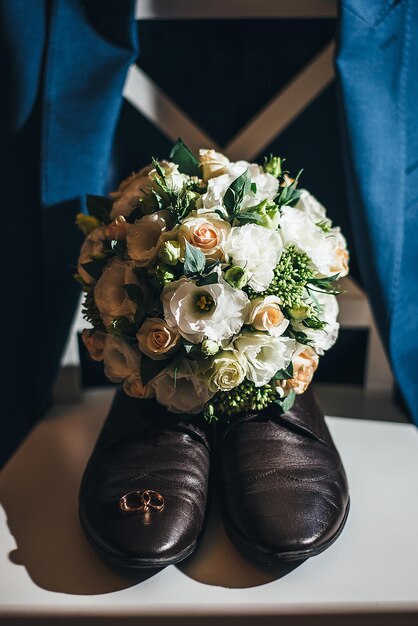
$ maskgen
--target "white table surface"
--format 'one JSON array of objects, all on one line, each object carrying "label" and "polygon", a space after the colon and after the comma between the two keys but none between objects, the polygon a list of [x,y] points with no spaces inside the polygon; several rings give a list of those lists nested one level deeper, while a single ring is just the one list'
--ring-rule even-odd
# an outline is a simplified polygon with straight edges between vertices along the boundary
[{"label": "white table surface", "polygon": [[[196,553],[183,563],[161,570],[127,575],[110,568],[97,557],[84,538],[77,518],[77,494],[80,478],[109,405],[111,391],[88,392],[81,404],[57,407],[37,426],[0,474],[0,623],[13,624],[15,619],[53,618],[75,616],[96,617],[95,624],[114,616],[121,618],[135,617],[135,624],[217,623],[332,624],[418,624],[418,430],[411,425],[337,418],[327,420],[344,461],[351,489],[351,510],[344,533],[331,548],[288,572],[252,564],[239,554],[226,538],[215,506],[203,540]],[[344,613],[346,618],[331,618]]]}]

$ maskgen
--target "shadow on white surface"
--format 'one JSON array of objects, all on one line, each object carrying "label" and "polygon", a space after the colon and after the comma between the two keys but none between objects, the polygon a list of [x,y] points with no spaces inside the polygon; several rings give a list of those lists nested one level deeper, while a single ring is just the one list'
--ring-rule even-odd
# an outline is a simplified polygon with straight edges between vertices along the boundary
[{"label": "shadow on white surface", "polygon": [[[4,509],[11,537],[3,558],[17,566],[24,567],[35,585],[49,591],[77,595],[93,595],[110,593],[138,584],[162,570],[120,570],[110,567],[99,558],[84,537],[78,520],[78,491],[81,477],[111,403],[113,390],[87,392],[82,403],[55,407],[47,419],[37,425],[0,474],[0,503]],[[298,564],[283,568],[259,566],[248,561],[235,549],[225,532],[215,503],[201,543],[194,555],[179,565],[179,569],[191,579],[204,584],[237,589],[255,587],[272,582],[295,568]]]},{"label": "shadow on white surface", "polygon": [[6,514],[9,528],[16,542],[16,548],[9,551],[9,558],[15,565],[25,567],[32,581],[40,587],[50,591],[84,595],[109,593],[134,585],[156,573],[154,569],[132,574],[111,569],[98,558],[82,534],[78,518],[78,489],[83,471],[109,407],[113,393],[95,392],[87,397],[86,401],[63,410],[53,410],[50,416],[36,427],[0,474],[0,501]]}]

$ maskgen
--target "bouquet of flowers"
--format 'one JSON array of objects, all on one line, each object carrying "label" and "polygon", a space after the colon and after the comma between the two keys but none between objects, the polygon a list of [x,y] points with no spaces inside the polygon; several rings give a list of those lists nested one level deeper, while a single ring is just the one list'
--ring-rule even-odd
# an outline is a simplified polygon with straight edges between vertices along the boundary
[{"label": "bouquet of flowers", "polygon": [[82,247],[76,276],[85,291],[84,315],[92,327],[83,332],[83,340],[93,360],[104,360],[105,375],[113,382],[122,383],[125,393],[136,398],[153,398],[175,414],[203,414],[206,419],[227,418],[243,412],[258,411],[275,402],[283,412],[290,409],[297,394],[305,392],[317,367],[320,356],[335,343],[339,331],[336,280],[348,273],[348,255],[346,242],[338,227],[334,227],[323,206],[306,190],[298,189],[299,175],[293,180],[283,166],[285,160],[274,156],[266,158],[263,166],[242,161],[234,162],[214,150],[200,150],[198,159],[179,139],[166,162],[153,159],[152,163],[126,179],[110,197],[87,196],[88,214],[79,214],[76,221],[86,237]]}]

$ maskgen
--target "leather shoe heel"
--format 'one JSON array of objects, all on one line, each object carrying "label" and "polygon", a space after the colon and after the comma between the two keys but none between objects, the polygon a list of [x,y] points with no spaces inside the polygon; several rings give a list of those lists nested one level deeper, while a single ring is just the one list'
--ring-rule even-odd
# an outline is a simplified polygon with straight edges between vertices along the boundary
[{"label": "leather shoe heel", "polygon": [[105,560],[115,565],[141,568],[166,566],[184,559],[194,551],[205,520],[208,486],[210,445],[208,427],[200,424],[198,419],[185,422],[174,421],[165,409],[151,400],[135,400],[118,391],[110,412],[84,474],[79,494],[79,511],[81,524],[89,540]]},{"label": "leather shoe heel", "polygon": [[305,394],[298,396],[293,409],[281,415],[274,405],[258,414],[244,416],[224,430],[220,438],[222,507],[225,526],[231,539],[246,556],[259,562],[302,560],[320,553],[330,546],[341,533],[348,515],[349,501],[347,480],[342,463],[312,392],[308,390]]}]

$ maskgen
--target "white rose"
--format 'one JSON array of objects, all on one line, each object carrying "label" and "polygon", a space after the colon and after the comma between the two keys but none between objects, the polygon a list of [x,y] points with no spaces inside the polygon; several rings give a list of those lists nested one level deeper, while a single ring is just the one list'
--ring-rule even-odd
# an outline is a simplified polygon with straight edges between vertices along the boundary
[{"label": "white rose", "polygon": [[161,360],[166,359],[173,354],[179,346],[180,335],[174,330],[169,328],[165,320],[152,317],[145,320],[136,335],[141,352],[155,360]]},{"label": "white rose", "polygon": [[282,210],[282,214],[280,220],[280,230],[285,246],[289,244],[293,244],[299,249],[308,255],[315,269],[324,276],[329,276],[331,272],[331,268],[333,261],[333,250],[327,238],[327,234],[312,221],[308,214],[296,208],[285,206]]},{"label": "white rose", "polygon": [[101,226],[90,232],[90,233],[83,242],[80,253],[78,264],[78,273],[86,284],[93,285],[96,281],[81,265],[89,263],[96,258],[104,258],[103,242],[106,238],[106,226]]},{"label": "white rose", "polygon": [[266,199],[274,199],[278,192],[278,181],[271,175],[264,172],[261,166],[243,161],[240,161],[224,166],[228,173],[209,179],[206,193],[202,195],[201,202],[204,208],[214,208],[223,204],[223,198],[225,193],[232,182],[247,170],[253,184],[255,184],[256,191],[250,191],[248,195],[244,198],[242,205],[243,210],[249,207],[257,204]]},{"label": "white rose", "polygon": [[202,251],[208,259],[214,260],[218,259],[223,260],[224,256],[222,248],[230,233],[231,227],[229,223],[221,218],[216,214],[208,213],[203,215],[193,212],[182,222],[178,232],[179,242],[184,250],[185,244],[185,240]]},{"label": "white rose", "polygon": [[176,370],[171,366],[160,373],[148,384],[154,389],[156,396],[157,402],[167,407],[170,412],[177,413],[184,413],[195,414],[202,411],[206,403],[214,394],[208,387],[204,379],[198,371],[198,367],[196,363],[184,357],[179,367]]},{"label": "white rose", "polygon": [[94,299],[105,326],[109,325],[113,319],[119,316],[124,316],[132,322],[138,305],[127,296],[124,285],[133,284],[140,286],[143,291],[145,300],[148,296],[148,290],[146,286],[142,285],[134,273],[132,264],[129,262],[125,262],[115,256],[105,268],[94,289]]},{"label": "white rose", "polygon": [[246,270],[250,277],[249,284],[255,292],[265,291],[274,277],[274,270],[278,263],[283,249],[283,244],[280,235],[277,231],[271,230],[255,224],[247,224],[241,227],[235,227],[231,229],[231,234],[223,246],[225,254],[232,259],[234,265],[238,265]]},{"label": "white rose", "polygon": [[297,395],[304,393],[308,387],[318,366],[319,358],[315,351],[311,347],[299,344],[292,358],[293,370],[293,378],[276,382],[276,390],[282,397],[288,394],[292,389]]},{"label": "white rose", "polygon": [[244,380],[246,372],[246,360],[235,350],[224,350],[211,357],[210,359],[203,361],[200,367],[210,390],[214,392],[220,391],[229,391],[238,385]]},{"label": "white rose", "polygon": [[[315,297],[320,306],[318,318],[326,323],[324,330],[305,327],[301,321],[292,321],[291,324],[295,330],[304,332],[307,336],[316,352],[320,355],[333,346],[337,339],[339,330],[339,324],[337,320],[339,309],[337,299],[334,295],[319,292],[315,292]],[[304,301],[309,305],[314,305],[313,300],[307,297]]]},{"label": "white rose", "polygon": [[159,248],[159,243],[161,235],[167,228],[169,215],[168,211],[162,210],[142,217],[132,225],[127,235],[127,251],[130,258],[134,261],[137,266],[142,267],[148,265],[156,258]]},{"label": "white rose", "polygon": [[[158,174],[153,165],[148,165],[138,172],[133,174],[122,182],[117,191],[110,194],[114,201],[111,212],[111,217],[114,218],[120,216],[128,217],[138,204],[138,200],[150,194],[152,189],[160,191],[154,179]],[[164,171],[168,185],[174,189],[181,189],[188,177],[178,172],[178,165],[163,160],[160,165]]]},{"label": "white rose", "polygon": [[210,179],[221,175],[227,173],[227,169],[225,166],[230,163],[229,159],[224,155],[212,149],[199,149],[199,159],[202,171],[202,180],[207,181]]},{"label": "white rose", "polygon": [[251,305],[246,318],[246,323],[252,325],[256,330],[268,332],[273,336],[279,336],[283,334],[290,322],[284,316],[280,307],[280,299],[276,296],[270,295],[265,297],[257,297],[251,301]]},{"label": "white rose", "polygon": [[300,197],[294,207],[305,212],[315,224],[322,223],[328,227],[332,227],[332,222],[327,216],[325,207],[308,191],[302,188]]},{"label": "white rose", "polygon": [[138,374],[134,374],[124,379],[123,388],[126,394],[132,397],[142,399],[146,398],[155,397],[155,393],[153,388],[149,384],[143,385],[141,378]]},{"label": "white rose", "polygon": [[126,378],[133,376],[139,376],[140,356],[139,350],[131,346],[122,339],[107,335],[106,342],[103,353],[106,377],[113,382],[121,382]]},{"label": "white rose", "polygon": [[257,388],[268,383],[276,373],[280,369],[286,368],[290,361],[296,345],[295,340],[284,337],[273,337],[265,333],[255,332],[244,332],[234,341],[234,346],[247,362],[247,370],[246,377],[254,383]]},{"label": "white rose", "polygon": [[162,297],[165,318],[170,327],[176,329],[185,338],[194,343],[199,343],[206,338],[219,342],[239,332],[244,322],[249,301],[248,297],[244,292],[233,288],[221,278],[218,283],[198,287],[195,282],[187,278],[181,279],[166,285],[163,290]]}]

